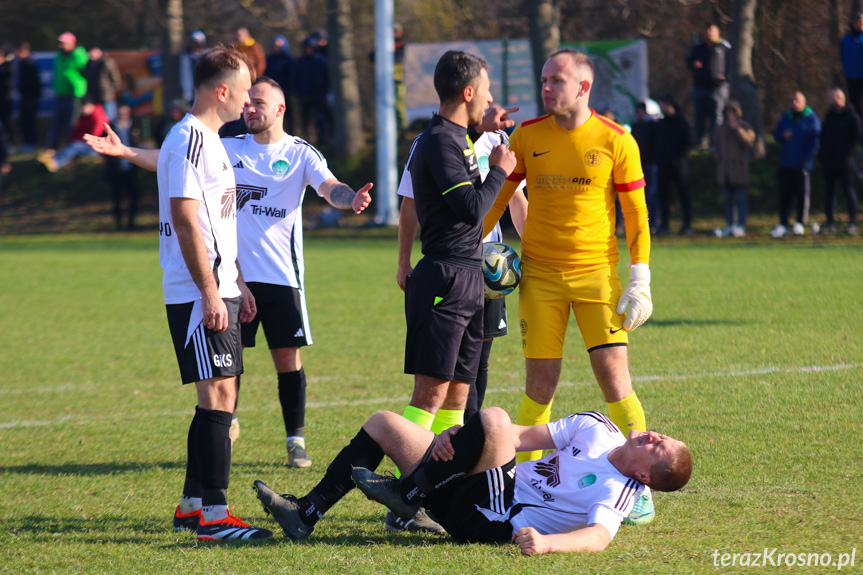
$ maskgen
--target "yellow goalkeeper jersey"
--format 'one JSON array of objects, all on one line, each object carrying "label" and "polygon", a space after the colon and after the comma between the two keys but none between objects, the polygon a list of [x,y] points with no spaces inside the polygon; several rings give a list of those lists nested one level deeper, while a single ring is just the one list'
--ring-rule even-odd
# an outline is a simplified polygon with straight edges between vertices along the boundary
[{"label": "yellow goalkeeper jersey", "polygon": [[555,264],[585,266],[614,263],[619,260],[615,228],[615,198],[620,195],[632,263],[649,263],[650,237],[644,193],[645,182],[638,147],[633,137],[621,126],[593,112],[586,122],[574,130],[568,130],[560,126],[551,115],[524,122],[515,129],[508,144],[517,157],[517,164],[485,220],[485,228],[490,229],[497,222],[519,182],[526,178],[529,208],[522,239],[522,256],[528,259]]}]

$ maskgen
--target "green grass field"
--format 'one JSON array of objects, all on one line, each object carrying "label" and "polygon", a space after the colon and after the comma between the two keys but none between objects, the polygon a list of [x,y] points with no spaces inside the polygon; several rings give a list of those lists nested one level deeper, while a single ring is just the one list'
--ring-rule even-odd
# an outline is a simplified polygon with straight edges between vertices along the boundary
[{"label": "green grass field", "polygon": [[[657,520],[648,527],[623,527],[606,552],[596,555],[521,557],[514,546],[457,545],[442,537],[387,534],[381,509],[354,491],[319,524],[312,538],[301,544],[289,543],[256,502],[250,483],[259,477],[278,490],[304,494],[321,477],[326,465],[372,412],[382,409],[401,411],[412,389],[412,380],[403,374],[403,298],[395,282],[395,233],[328,237],[310,232],[306,239],[307,292],[315,344],[302,352],[309,381],[306,437],[315,466],[307,470],[287,470],[274,371],[264,345],[247,352],[241,399],[242,434],[235,448],[230,495],[236,514],[279,533],[274,540],[259,544],[198,544],[190,533],[174,534],[169,523],[183,482],[186,433],[195,401],[194,390],[180,387],[162,303],[156,236],[149,233],[126,235],[0,237],[0,374],[0,572],[355,573],[738,573],[752,568],[714,566],[714,550],[722,553],[832,553],[832,561],[856,548],[855,564],[842,571],[863,571],[861,500],[863,376],[863,253],[860,242],[832,244],[813,239],[770,242],[666,241],[654,244],[652,257],[654,316],[631,337],[630,364],[650,427],[688,442],[696,461],[692,480],[681,493],[656,495]],[[605,410],[574,321],[570,327],[555,417],[586,409]],[[515,412],[523,387],[523,365],[517,333],[495,342],[487,403]],[[828,572],[838,567],[771,567],[757,571]],[[515,325],[517,296],[511,296],[510,320]]]}]

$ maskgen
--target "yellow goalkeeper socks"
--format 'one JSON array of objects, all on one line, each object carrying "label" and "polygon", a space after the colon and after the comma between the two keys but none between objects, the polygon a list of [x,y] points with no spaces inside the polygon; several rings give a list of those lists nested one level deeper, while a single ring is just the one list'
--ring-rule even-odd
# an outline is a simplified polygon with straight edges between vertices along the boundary
[{"label": "yellow goalkeeper socks", "polygon": [[[551,408],[553,401],[546,405],[539,404],[531,399],[525,394],[522,399],[516,418],[515,424],[526,426],[549,423],[551,415]],[[521,463],[527,461],[537,460],[541,458],[543,452],[540,450],[528,452],[521,452],[517,454],[517,463]]]},{"label": "yellow goalkeeper socks", "polygon": [[631,429],[635,429],[639,431],[646,431],[646,421],[644,411],[635,391],[632,394],[617,402],[607,403],[609,411],[610,418],[626,437]]},{"label": "yellow goalkeeper socks", "polygon": [[456,425],[464,425],[464,416],[465,410],[455,410],[439,409],[430,428],[436,435],[447,429]]}]

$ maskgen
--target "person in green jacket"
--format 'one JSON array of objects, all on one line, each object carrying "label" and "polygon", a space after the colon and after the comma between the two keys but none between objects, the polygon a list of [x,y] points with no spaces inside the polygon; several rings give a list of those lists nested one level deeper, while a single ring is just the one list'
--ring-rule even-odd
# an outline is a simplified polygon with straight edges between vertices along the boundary
[{"label": "person in green jacket", "polygon": [[81,100],[87,92],[87,82],[84,76],[84,71],[89,58],[86,50],[82,47],[77,46],[77,40],[74,34],[70,32],[65,32],[58,37],[59,50],[54,61],[54,75],[53,84],[54,96],[53,117],[46,144],[46,149],[53,150],[67,138],[79,109]]}]

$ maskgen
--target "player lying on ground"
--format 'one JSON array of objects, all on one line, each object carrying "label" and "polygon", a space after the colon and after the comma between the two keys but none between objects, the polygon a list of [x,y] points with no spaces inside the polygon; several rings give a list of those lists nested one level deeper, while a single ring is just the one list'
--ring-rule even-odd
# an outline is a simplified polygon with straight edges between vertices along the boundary
[{"label": "player lying on ground", "polygon": [[[654,432],[630,431],[627,439],[608,418],[596,412],[584,412],[546,424],[531,426],[513,425],[504,409],[489,408],[471,417],[464,426],[456,426],[438,435],[392,412],[382,411],[372,416],[353,439],[334,459],[322,480],[304,497],[280,496],[260,480],[254,482],[258,498],[292,540],[308,538],[318,520],[356,484],[371,499],[382,503],[401,518],[412,518],[421,506],[426,508],[457,542],[516,542],[524,554],[603,550],[610,542],[646,485],[658,491],[674,491],[686,485],[692,470],[691,454],[685,443]],[[402,470],[402,480],[373,473],[386,454]],[[516,451],[555,449],[541,460],[515,464]]]}]

